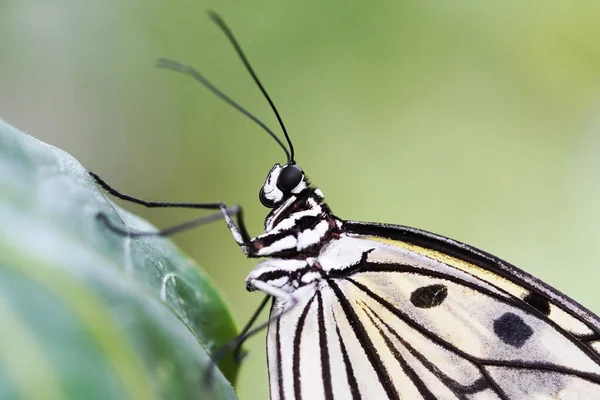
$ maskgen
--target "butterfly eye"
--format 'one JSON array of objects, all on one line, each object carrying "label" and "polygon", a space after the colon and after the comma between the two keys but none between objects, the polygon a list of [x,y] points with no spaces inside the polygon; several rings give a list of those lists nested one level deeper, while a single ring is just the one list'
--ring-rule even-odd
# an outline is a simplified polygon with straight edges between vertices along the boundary
[{"label": "butterfly eye", "polygon": [[299,166],[294,164],[290,164],[283,168],[278,178],[277,183],[277,187],[284,193],[290,193],[301,181],[303,177],[303,173]]},{"label": "butterfly eye", "polygon": [[275,207],[275,203],[272,201],[266,198],[265,194],[263,189],[261,187],[259,194],[259,199],[263,206],[267,207],[268,208],[273,208]]}]

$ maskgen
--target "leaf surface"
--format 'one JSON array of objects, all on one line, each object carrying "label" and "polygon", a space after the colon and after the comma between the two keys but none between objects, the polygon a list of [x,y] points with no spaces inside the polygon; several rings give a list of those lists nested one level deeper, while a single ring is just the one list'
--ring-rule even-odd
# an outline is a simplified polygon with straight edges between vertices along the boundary
[{"label": "leaf surface", "polygon": [[237,333],[231,314],[211,282],[196,264],[165,238],[128,239],[114,234],[94,218],[99,211],[107,213],[112,221],[133,230],[147,231],[157,229],[145,221],[119,208],[100,192],[84,168],[69,154],[21,132],[0,121],[0,398],[39,399],[237,399],[230,382],[235,382],[237,367],[231,358],[224,359],[211,381],[211,388],[204,387],[203,374],[210,361],[209,355]]}]

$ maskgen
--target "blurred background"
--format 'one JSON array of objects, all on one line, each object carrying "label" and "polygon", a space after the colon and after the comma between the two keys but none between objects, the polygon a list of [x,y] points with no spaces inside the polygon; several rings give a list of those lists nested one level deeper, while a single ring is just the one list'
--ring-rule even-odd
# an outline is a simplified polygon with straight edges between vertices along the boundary
[{"label": "blurred background", "polygon": [[[156,57],[167,57],[195,66],[223,90],[276,130],[276,120],[222,33],[206,18],[206,9],[216,9],[230,24],[283,116],[296,146],[297,161],[323,191],[335,214],[343,218],[410,225],[462,240],[501,257],[554,285],[594,311],[600,312],[598,249],[600,242],[600,4],[596,1],[565,2],[556,0],[496,3],[473,1],[303,1],[105,0],[101,2],[58,0],[0,0],[0,117],[20,129],[70,152],[86,167],[129,194],[153,200],[223,202],[244,205],[250,234],[259,235],[267,211],[258,203],[257,193],[273,163],[285,161],[284,154],[262,130],[187,77],[152,67]],[[245,292],[244,278],[256,262],[245,259],[223,223],[218,222],[172,238],[207,270],[227,299],[239,324],[243,325],[263,296]],[[268,391],[263,335],[257,335],[248,345],[250,353],[242,368],[238,391],[241,399],[265,399]],[[199,213],[182,210],[150,210],[127,206],[162,228],[193,218]]]}]

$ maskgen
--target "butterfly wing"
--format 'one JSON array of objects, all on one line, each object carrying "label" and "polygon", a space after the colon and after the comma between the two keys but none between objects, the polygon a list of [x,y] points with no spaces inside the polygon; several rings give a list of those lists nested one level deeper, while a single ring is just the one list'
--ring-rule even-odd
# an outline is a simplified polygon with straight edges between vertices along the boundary
[{"label": "butterfly wing", "polygon": [[301,287],[294,293],[299,303],[270,327],[268,337],[269,369],[272,399],[600,399],[600,356],[597,352],[599,319],[583,307],[524,272],[488,254],[449,239],[406,227],[346,222],[346,234],[326,247],[318,259],[330,277],[315,284]]}]

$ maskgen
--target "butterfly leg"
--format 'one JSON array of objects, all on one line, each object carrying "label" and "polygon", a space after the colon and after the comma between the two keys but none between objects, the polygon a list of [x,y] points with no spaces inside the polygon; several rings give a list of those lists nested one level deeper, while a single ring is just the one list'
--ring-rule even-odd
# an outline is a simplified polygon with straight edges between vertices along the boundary
[{"label": "butterfly leg", "polygon": [[[101,212],[97,214],[97,219],[103,222],[110,230],[119,235],[132,237],[153,236],[167,236],[222,218],[226,220],[227,225],[234,238],[246,255],[250,249],[247,244],[252,240],[245,226],[242,208],[238,206],[232,207],[227,207],[223,202],[215,203],[203,203],[169,202],[147,201],[125,194],[117,190],[112,187],[95,173],[90,171],[89,173],[98,185],[112,195],[120,199],[144,206],[150,208],[186,208],[219,210],[221,212],[206,216],[156,232],[131,232],[116,226],[110,222],[107,215]],[[237,225],[233,220],[232,215],[237,215]]]},{"label": "butterfly leg", "polygon": [[[251,317],[239,333],[239,337],[245,335],[252,327],[256,321],[260,314],[267,304],[271,296],[266,294],[263,299]],[[247,354],[242,348],[243,343],[239,343],[233,350],[233,355],[234,359],[237,363],[241,363]]]},{"label": "butterfly leg", "polygon": [[297,303],[296,297],[292,294],[287,292],[280,288],[271,285],[263,281],[255,279],[247,282],[254,288],[263,292],[277,299],[282,301],[285,306],[281,312],[276,315],[271,317],[269,321],[278,319],[280,317],[285,313],[294,307]]},{"label": "butterfly leg", "polygon": [[150,208],[183,208],[206,209],[220,210],[222,206],[222,203],[199,203],[177,202],[148,201],[125,194],[112,187],[95,173],[90,171],[89,174],[99,186],[115,197],[130,202]]},{"label": "butterfly leg", "polygon": [[[262,331],[270,325],[270,323],[275,321],[294,308],[298,301],[294,295],[260,280],[252,279],[254,280],[247,280],[247,285],[249,285],[254,289],[262,291],[268,295],[262,302],[260,308],[251,319],[251,321],[243,330],[240,334],[221,347],[218,351],[214,353],[213,358],[214,366],[208,368],[205,374],[205,380],[209,380],[212,375],[212,370],[229,351],[233,350],[235,355],[247,339]],[[285,305],[281,311],[274,315],[270,315],[269,319],[265,322],[250,330],[251,323],[255,320],[259,312],[266,304],[269,297],[275,297],[276,299],[283,300]]]},{"label": "butterfly leg", "polygon": [[275,321],[295,307],[298,301],[294,295],[263,281],[257,280],[251,280],[246,283],[252,286],[253,289],[259,290],[267,294],[267,298],[262,301],[261,308],[265,305],[269,297],[273,297],[279,300],[283,300],[284,306],[282,310],[274,315],[270,315],[269,319],[265,322],[252,329],[245,328],[243,332],[235,338],[221,350],[225,351],[231,348],[235,348],[239,347],[250,337],[268,327],[271,322]]},{"label": "butterfly leg", "polygon": [[[157,231],[131,231],[126,228],[119,227],[110,221],[106,213],[100,212],[95,217],[100,221],[112,232],[121,236],[125,236],[135,238],[140,237],[157,236],[164,237],[172,235],[192,228],[201,225],[223,218],[223,216],[221,212],[198,218],[181,224]],[[236,214],[240,209],[240,207],[231,207],[226,210],[232,214]]]}]

